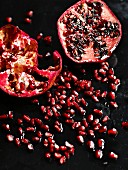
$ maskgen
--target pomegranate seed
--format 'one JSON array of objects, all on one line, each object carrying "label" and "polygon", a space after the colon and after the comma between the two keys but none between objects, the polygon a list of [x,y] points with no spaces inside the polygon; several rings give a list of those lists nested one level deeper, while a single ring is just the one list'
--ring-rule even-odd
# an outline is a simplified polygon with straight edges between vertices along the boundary
[{"label": "pomegranate seed", "polygon": [[31,24],[32,22],[33,21],[29,18],[25,18],[25,22]]},{"label": "pomegranate seed", "polygon": [[107,91],[103,91],[105,92],[101,93],[100,97],[102,98],[106,98],[107,95]]},{"label": "pomegranate seed", "polygon": [[27,122],[30,122],[31,120],[31,118],[27,115],[23,115],[23,119]]},{"label": "pomegranate seed", "polygon": [[66,118],[65,123],[70,124],[72,125],[74,122],[74,120],[72,119],[67,119]]},{"label": "pomegranate seed", "polygon": [[98,139],[97,144],[99,148],[104,149],[104,145],[105,143],[104,139]]},{"label": "pomegranate seed", "polygon": [[85,131],[85,126],[80,126],[78,129],[78,131]]},{"label": "pomegranate seed", "polygon": [[78,132],[79,136],[86,136],[86,132],[82,131],[79,130]]},{"label": "pomegranate seed", "polygon": [[48,147],[49,143],[48,145],[48,140],[46,138],[43,142],[43,145],[46,147]]},{"label": "pomegranate seed", "polygon": [[118,108],[118,104],[116,102],[112,102],[111,100],[110,105],[111,106],[114,108]]},{"label": "pomegranate seed", "polygon": [[128,127],[128,122],[122,122],[122,127],[127,129]]},{"label": "pomegranate seed", "polygon": [[56,151],[59,151],[60,149],[59,144],[58,146],[55,142],[55,146],[54,146]]},{"label": "pomegranate seed", "polygon": [[95,149],[95,145],[93,141],[89,141],[86,143],[88,148],[94,151]]},{"label": "pomegranate seed", "polygon": [[23,138],[22,137],[21,142],[25,144],[29,144],[29,140],[25,138]]},{"label": "pomegranate seed", "polygon": [[20,128],[19,126],[18,130],[21,136],[22,134],[23,136],[24,132],[21,126]]},{"label": "pomegranate seed", "polygon": [[67,141],[65,142],[65,146],[70,148],[75,147]]},{"label": "pomegranate seed", "polygon": [[99,133],[106,133],[107,131],[107,126],[101,126],[99,130]]},{"label": "pomegranate seed", "polygon": [[8,135],[6,136],[8,141],[11,142],[14,140],[14,136],[10,134],[6,134]]},{"label": "pomegranate seed", "polygon": [[78,142],[83,144],[84,142],[84,140],[83,136],[77,136],[77,138]]},{"label": "pomegranate seed", "polygon": [[40,142],[40,138],[38,137],[32,137],[32,140],[35,142]]},{"label": "pomegranate seed", "polygon": [[41,128],[46,131],[48,132],[49,130],[49,126],[47,125],[42,125]]},{"label": "pomegranate seed", "polygon": [[108,78],[106,76],[103,80],[102,78],[102,82],[108,82]]},{"label": "pomegranate seed", "polygon": [[114,70],[115,69],[111,68],[108,70],[108,74],[113,75],[114,75]]},{"label": "pomegranate seed", "polygon": [[91,137],[95,138],[95,135],[93,130],[90,129],[89,128],[88,133]]},{"label": "pomegranate seed", "polygon": [[20,140],[19,138],[15,138],[15,144],[19,147],[21,145]]},{"label": "pomegranate seed", "polygon": [[64,153],[64,154],[67,160],[68,159],[70,158],[70,153],[67,151],[65,152]]},{"label": "pomegranate seed", "polygon": [[63,113],[63,117],[65,117],[67,119],[71,118],[70,114],[66,113]]},{"label": "pomegranate seed", "polygon": [[54,148],[55,150],[54,145],[54,144],[51,143],[49,147],[50,153],[54,152]]},{"label": "pomegranate seed", "polygon": [[95,131],[99,130],[102,125],[99,123],[94,127],[94,128]]},{"label": "pomegranate seed", "polygon": [[54,135],[52,133],[46,132],[45,131],[45,136],[48,137],[52,137]]},{"label": "pomegranate seed", "polygon": [[108,135],[116,136],[118,133],[117,129],[113,128],[109,130],[108,131]]},{"label": "pomegranate seed", "polygon": [[93,92],[91,91],[86,91],[85,90],[84,95],[88,96],[92,96],[93,94]]},{"label": "pomegranate seed", "polygon": [[111,119],[106,115],[102,120],[103,123],[105,123],[109,120]]},{"label": "pomegranate seed", "polygon": [[43,123],[41,119],[35,118],[34,119],[35,123],[40,126],[42,127],[43,125]]},{"label": "pomegranate seed", "polygon": [[88,126],[88,124],[85,118],[81,120],[83,121],[81,122],[85,127],[86,129]]},{"label": "pomegranate seed", "polygon": [[29,150],[34,150],[34,148],[32,144],[30,142],[27,146]]},{"label": "pomegranate seed", "polygon": [[55,144],[55,139],[54,141],[52,137],[48,137],[48,142],[51,144]]},{"label": "pomegranate seed", "polygon": [[99,102],[99,99],[95,96],[93,94],[92,98],[95,102]]},{"label": "pomegranate seed", "polygon": [[34,16],[33,15],[33,11],[31,10],[27,12],[27,15],[30,17]]},{"label": "pomegranate seed", "polygon": [[50,159],[51,158],[51,154],[48,152],[46,153],[45,154],[45,158]]},{"label": "pomegranate seed", "polygon": [[55,152],[54,155],[54,157],[57,159],[59,159],[63,156],[59,153]]},{"label": "pomegranate seed", "polygon": [[93,126],[95,126],[99,123],[99,119],[94,119],[92,123]]},{"label": "pomegranate seed", "polygon": [[63,156],[60,158],[60,164],[64,164],[66,162],[66,158],[67,157]]},{"label": "pomegranate seed", "polygon": [[23,120],[19,118],[18,117],[17,122],[20,126],[21,125],[23,124]]},{"label": "pomegranate seed", "polygon": [[71,76],[74,82],[78,81],[78,78],[74,75]]},{"label": "pomegranate seed", "polygon": [[101,159],[103,156],[103,152],[100,150],[96,150],[95,152],[95,156],[97,159]]},{"label": "pomegranate seed", "polygon": [[9,111],[8,116],[8,118],[13,119],[13,111]]},{"label": "pomegranate seed", "polygon": [[63,132],[63,128],[58,126],[59,125],[54,125],[54,127],[57,131],[58,132]]},{"label": "pomegranate seed", "polygon": [[50,44],[52,41],[52,37],[50,36],[46,36],[45,38],[44,36],[44,41],[46,44]]},{"label": "pomegranate seed", "polygon": [[80,127],[81,126],[81,122],[74,122],[72,126],[72,129],[75,129]]},{"label": "pomegranate seed", "polygon": [[34,105],[35,104],[39,105],[39,100],[38,99],[34,99],[31,101]]},{"label": "pomegranate seed", "polygon": [[111,100],[115,100],[115,93],[113,92],[109,92],[108,95]]},{"label": "pomegranate seed", "polygon": [[6,20],[9,24],[10,23],[12,22],[12,17],[7,17]]},{"label": "pomegranate seed", "polygon": [[101,93],[101,91],[99,90],[95,90],[95,95],[96,97],[100,97]]},{"label": "pomegranate seed", "polygon": [[115,84],[111,83],[110,85],[110,89],[114,91],[116,91],[117,90],[117,86]]},{"label": "pomegranate seed", "polygon": [[65,146],[60,146],[60,150],[62,151],[66,151],[67,149],[67,147]]},{"label": "pomegranate seed", "polygon": [[33,127],[27,127],[26,130],[28,132],[35,132],[36,129]]},{"label": "pomegranate seed", "polygon": [[6,131],[10,131],[10,125],[8,124],[2,124],[3,129],[8,130]]},{"label": "pomegranate seed", "polygon": [[112,159],[118,159],[118,155],[113,152],[110,152],[109,154],[109,158]]},{"label": "pomegranate seed", "polygon": [[73,146],[72,149],[71,147],[69,151],[68,151],[70,154],[74,155],[75,149]]},{"label": "pomegranate seed", "polygon": [[94,114],[99,115],[101,117],[103,114],[102,110],[95,109],[93,110]]},{"label": "pomegranate seed", "polygon": [[106,75],[106,71],[104,69],[100,69],[99,72],[101,75],[105,76]]},{"label": "pomegranate seed", "polygon": [[32,126],[35,126],[35,119],[33,117],[30,122]]},{"label": "pomegranate seed", "polygon": [[120,79],[115,79],[114,84],[116,85],[120,85]]},{"label": "pomegranate seed", "polygon": [[89,123],[93,121],[93,115],[91,113],[89,116],[88,114],[87,120]]},{"label": "pomegranate seed", "polygon": [[2,114],[4,115],[0,115],[0,120],[3,119],[7,119],[8,117],[8,115],[6,114]]}]

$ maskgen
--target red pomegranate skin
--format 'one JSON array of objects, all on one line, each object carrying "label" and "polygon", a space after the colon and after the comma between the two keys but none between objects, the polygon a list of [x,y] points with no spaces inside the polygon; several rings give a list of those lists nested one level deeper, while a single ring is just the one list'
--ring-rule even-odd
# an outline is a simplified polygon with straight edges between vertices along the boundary
[{"label": "red pomegranate skin", "polygon": [[[81,0],[72,6],[63,13],[58,20],[57,25],[58,31],[58,35],[62,46],[67,57],[77,63],[94,62],[102,62],[104,61],[111,56],[112,52],[116,49],[116,47],[120,41],[122,36],[122,29],[120,21],[117,18],[104,1],[100,0]],[[113,33],[114,32],[110,32],[111,36],[107,36],[107,28],[106,31],[106,37],[102,37],[101,35],[105,33],[103,29],[101,34],[100,29],[100,35],[94,37],[93,41],[89,41],[91,39],[86,37],[93,32],[91,31],[97,31],[97,26],[95,29],[95,25],[91,27],[87,22],[87,17],[90,17],[89,12],[90,14],[90,12],[87,5],[93,3],[98,3],[102,4],[101,9],[101,14],[99,14],[100,19],[99,20],[99,21],[102,26],[102,23],[107,21],[109,25],[109,23],[116,24],[118,27],[115,33],[113,34],[118,34],[118,36],[116,35],[118,37],[111,38]],[[77,44],[77,49],[77,51],[75,41],[71,40],[73,41],[68,41],[69,37],[76,38],[77,32],[77,27],[75,33],[74,29],[74,25],[73,27],[69,20],[73,21],[73,19],[71,19],[71,14],[73,15],[72,18],[74,17],[76,19],[84,25],[85,25],[85,28],[81,27],[81,33],[86,28],[86,33],[79,34],[81,38],[77,39],[76,39],[79,43],[81,39],[85,39],[83,37],[87,38],[85,43],[83,41],[83,46],[79,46],[81,47],[80,49]],[[107,49],[108,50],[101,51],[97,58],[97,51],[95,55],[94,46],[94,44],[95,38],[100,39],[100,37],[101,36],[101,37],[101,41],[105,41]],[[78,8],[81,5],[84,12],[80,15],[81,11],[77,13]],[[95,21],[92,17],[92,25],[96,22]],[[79,25],[81,26],[81,24],[77,25],[74,20],[75,26],[76,27]],[[72,42],[72,44],[75,44],[75,48],[74,45],[71,49],[71,43]],[[68,50],[67,46],[68,48],[69,46],[70,50]],[[83,52],[80,52],[81,48]],[[101,56],[101,53],[105,53],[103,54]],[[89,45],[86,44],[89,43]],[[79,49],[79,53],[78,52]]]},{"label": "red pomegranate skin", "polygon": [[[30,36],[21,30],[16,26],[8,24],[0,28],[0,87],[2,90],[10,95],[20,97],[30,97],[38,95],[43,93],[49,89],[53,84],[56,78],[59,74],[62,68],[62,59],[58,51],[54,51],[53,54],[53,59],[55,62],[54,66],[49,66],[47,70],[42,69],[42,70],[38,69],[38,44],[36,40],[29,37]],[[34,74],[41,75],[39,76],[47,78],[47,81],[39,81],[35,79]]]}]

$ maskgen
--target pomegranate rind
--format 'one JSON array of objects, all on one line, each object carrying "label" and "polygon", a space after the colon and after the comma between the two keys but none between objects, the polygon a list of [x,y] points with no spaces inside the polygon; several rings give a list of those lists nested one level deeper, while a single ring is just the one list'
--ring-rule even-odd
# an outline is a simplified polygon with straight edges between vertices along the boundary
[{"label": "pomegranate rind", "polygon": [[[23,97],[30,97],[38,95],[43,93],[47,91],[53,84],[56,78],[59,74],[62,68],[62,59],[60,54],[56,51],[53,52],[54,66],[49,66],[49,68],[45,70],[39,70],[38,67],[38,45],[37,41],[29,37],[29,35],[24,32],[17,27],[9,24],[7,25],[6,25],[0,29],[0,46],[1,50],[0,59],[0,88],[5,92],[12,96]],[[16,85],[16,90],[10,86],[9,76],[10,74],[17,75],[14,78]],[[30,74],[35,73],[36,73],[43,77],[47,78],[47,82],[40,82],[35,79],[33,75]],[[34,81],[35,85],[34,89],[32,89],[32,88],[28,90],[28,85],[29,80]],[[20,86],[19,88],[20,83],[24,83],[25,88],[21,90]],[[11,56],[15,58],[12,60]]]},{"label": "pomegranate rind", "polygon": [[[77,63],[94,62],[102,62],[104,61],[111,56],[112,52],[115,50],[121,39],[122,35],[122,27],[120,22],[115,15],[110,9],[104,1],[98,0],[81,0],[66,10],[60,17],[57,22],[58,35],[60,40],[60,42],[62,46],[67,57],[71,59],[73,61]],[[65,30],[65,26],[62,22],[63,17],[71,12],[73,12],[73,14],[79,15],[75,10],[76,7],[81,4],[92,3],[95,2],[99,2],[103,4],[102,9],[102,14],[101,12],[102,19],[104,19],[108,21],[115,22],[119,24],[119,28],[118,29],[120,33],[120,36],[116,38],[113,39],[109,37],[103,39],[105,40],[108,47],[108,55],[104,55],[101,59],[95,58],[93,49],[92,48],[92,44],[86,49],[86,53],[82,58],[82,59],[78,61],[79,60],[74,59],[67,50],[65,39],[65,36],[64,38],[63,34]]]}]

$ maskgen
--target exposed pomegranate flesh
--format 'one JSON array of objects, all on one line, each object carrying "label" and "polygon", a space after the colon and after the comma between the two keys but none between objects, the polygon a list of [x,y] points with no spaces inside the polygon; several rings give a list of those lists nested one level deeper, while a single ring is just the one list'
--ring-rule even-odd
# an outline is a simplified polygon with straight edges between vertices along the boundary
[{"label": "exposed pomegranate flesh", "polygon": [[[51,66],[46,70],[39,70],[38,67],[38,46],[37,41],[29,37],[29,35],[24,32],[17,27],[12,25],[6,25],[0,29],[0,88],[4,91],[8,93],[9,95],[21,97],[29,97],[41,94],[48,90],[53,84],[56,78],[60,72],[62,67],[62,60],[60,54],[56,51],[53,52],[54,66],[55,67]],[[37,80],[34,76],[34,74],[36,74],[47,79],[46,81],[41,81]]]},{"label": "exposed pomegranate flesh", "polygon": [[112,53],[115,49],[119,42],[121,38],[122,34],[121,25],[119,21],[113,13],[109,8],[103,1],[99,0],[81,0],[74,5],[72,6],[63,13],[59,19],[57,23],[58,29],[58,33],[60,40],[61,43],[67,56],[75,62],[79,63],[90,62],[99,62],[103,61],[109,57],[110,57]]}]

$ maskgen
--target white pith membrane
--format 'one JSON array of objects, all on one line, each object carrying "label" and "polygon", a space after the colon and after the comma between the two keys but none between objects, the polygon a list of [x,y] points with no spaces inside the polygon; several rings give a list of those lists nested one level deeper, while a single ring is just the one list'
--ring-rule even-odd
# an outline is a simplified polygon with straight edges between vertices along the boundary
[{"label": "white pith membrane", "polygon": [[[108,7],[103,1],[99,0],[95,1],[89,0],[82,0],[84,1],[80,1],[65,11],[61,16],[58,21],[58,32],[60,40],[67,56],[73,60],[77,62],[86,62],[103,60],[109,57],[113,51],[115,49],[121,38],[121,25],[119,21]],[[88,37],[94,36],[93,35],[93,33],[97,31],[97,28],[101,30],[97,32],[102,32],[106,31],[104,26],[100,27],[102,28],[97,27],[93,27],[92,29],[92,24],[97,24],[99,19],[97,19],[98,17],[102,20],[100,25],[103,25],[102,22],[107,21],[109,26],[110,23],[112,27],[108,30],[111,31],[111,35],[113,34],[112,29],[117,33],[117,36],[115,36],[111,38],[110,35],[107,35],[107,31],[104,37],[100,34],[95,36],[91,42]],[[94,40],[97,44],[97,41],[100,46],[102,46],[102,41],[105,41],[105,44],[103,46],[102,55],[100,54],[97,55],[96,52],[97,48],[94,52],[93,45],[94,47]],[[95,14],[93,7],[88,6],[93,3],[96,4],[97,2],[101,4],[101,6],[97,11],[101,10],[101,14]],[[92,23],[90,24],[87,23],[87,19],[90,17],[94,18],[93,19]],[[72,47],[76,45],[76,41],[78,46],[83,48],[78,48],[80,52]],[[71,50],[68,49],[68,43],[70,44],[69,46],[73,45],[72,46]],[[85,43],[83,42],[81,46],[81,40],[84,39]],[[78,38],[75,36],[78,35]],[[80,10],[78,9],[81,8]]]},{"label": "white pith membrane", "polygon": [[[53,81],[54,81],[56,74],[56,72],[60,69],[59,67],[59,63],[54,67],[50,66],[47,70],[39,70],[37,66],[38,66],[38,60],[37,62],[38,52],[38,45],[36,41],[28,36],[27,34],[22,31],[17,27],[11,25],[7,25],[1,28],[0,31],[0,85],[1,89],[5,91],[7,90],[10,95],[16,95],[22,97],[27,97],[35,95],[40,93],[48,88],[48,83],[48,79],[52,79],[52,75],[53,77]],[[33,73],[36,73],[42,77],[45,77],[47,80],[45,81],[38,81],[33,75]],[[58,59],[56,58],[58,57],[54,56],[55,60]],[[50,71],[51,69],[52,67],[52,71]],[[52,80],[50,80],[51,84]],[[49,83],[49,87],[50,89],[50,85]],[[58,66],[57,70],[56,68]]]}]

